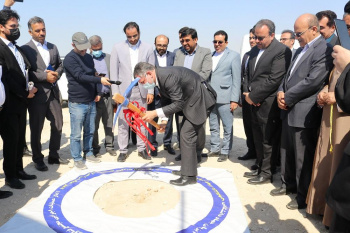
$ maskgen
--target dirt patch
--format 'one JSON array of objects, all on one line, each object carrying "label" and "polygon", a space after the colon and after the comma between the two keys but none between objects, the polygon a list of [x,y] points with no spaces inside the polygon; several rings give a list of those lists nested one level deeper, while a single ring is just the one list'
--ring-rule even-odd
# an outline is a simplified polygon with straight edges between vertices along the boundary
[{"label": "dirt patch", "polygon": [[97,190],[94,196],[94,203],[106,213],[110,215],[123,217],[136,218],[141,218],[158,216],[162,213],[175,207],[175,205],[180,201],[180,193],[171,185],[160,181],[150,180],[127,180],[123,181],[106,183]]}]

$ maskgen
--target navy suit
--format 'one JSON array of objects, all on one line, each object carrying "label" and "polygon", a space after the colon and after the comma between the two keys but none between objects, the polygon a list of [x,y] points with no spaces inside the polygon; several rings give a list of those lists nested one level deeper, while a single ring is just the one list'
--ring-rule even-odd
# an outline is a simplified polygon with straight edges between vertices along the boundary
[{"label": "navy suit", "polygon": [[[171,145],[172,136],[173,130],[172,124],[173,120],[173,115],[168,116],[168,122],[165,130],[163,139],[164,145],[165,146]],[[162,107],[161,102],[161,98],[158,87],[155,87],[154,92],[154,101],[150,104],[148,106],[148,110],[153,110],[157,108],[161,108]],[[153,133],[153,135],[149,134],[148,135],[148,139],[153,146],[157,149],[158,145],[158,143],[156,140],[157,132],[156,128],[149,124],[149,127]],[[167,50],[166,55],[166,67],[173,66],[174,62],[175,54]],[[155,61],[155,67],[160,67],[158,61],[157,53],[155,49],[154,51]],[[158,117],[153,120],[158,121]]]}]

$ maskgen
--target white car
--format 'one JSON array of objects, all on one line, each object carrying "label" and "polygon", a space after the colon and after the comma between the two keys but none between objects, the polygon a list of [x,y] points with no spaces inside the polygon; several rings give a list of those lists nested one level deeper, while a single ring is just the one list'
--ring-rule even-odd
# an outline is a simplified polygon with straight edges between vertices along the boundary
[{"label": "white car", "polygon": [[[59,80],[58,79],[58,84],[61,94],[61,101],[68,101],[68,82],[67,80],[65,71],[64,71],[61,76]],[[64,59],[64,58],[65,57],[61,57],[62,63]]]}]

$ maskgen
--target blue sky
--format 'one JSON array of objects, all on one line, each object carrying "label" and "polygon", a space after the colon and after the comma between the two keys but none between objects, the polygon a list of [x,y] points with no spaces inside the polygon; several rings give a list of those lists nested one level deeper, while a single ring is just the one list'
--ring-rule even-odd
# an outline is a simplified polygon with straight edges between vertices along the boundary
[{"label": "blue sky", "polygon": [[212,41],[214,33],[218,30],[225,30],[229,36],[229,48],[239,52],[242,42],[242,38],[257,21],[263,18],[271,19],[276,25],[276,34],[285,29],[293,29],[295,18],[304,13],[316,13],[322,10],[332,10],[337,14],[338,18],[342,18],[344,6],[348,0],[324,1],[318,0],[295,0],[291,1],[267,0],[201,0],[184,0],[164,1],[154,0],[146,1],[90,0],[24,0],[24,3],[17,3],[11,8],[17,11],[21,18],[21,36],[18,42],[19,46],[27,43],[30,39],[27,28],[27,22],[33,16],[42,17],[46,23],[47,35],[46,40],[57,45],[61,56],[65,56],[71,49],[71,36],[78,31],[84,32],[88,37],[96,34],[102,36],[104,43],[104,51],[110,53],[114,44],[126,38],[122,29],[127,22],[134,21],[139,24],[141,32],[141,41],[154,44],[154,37],[159,34],[166,34],[170,39],[169,50],[171,51],[180,46],[178,39],[178,31],[182,26],[194,27],[198,33],[198,45],[213,49]]}]

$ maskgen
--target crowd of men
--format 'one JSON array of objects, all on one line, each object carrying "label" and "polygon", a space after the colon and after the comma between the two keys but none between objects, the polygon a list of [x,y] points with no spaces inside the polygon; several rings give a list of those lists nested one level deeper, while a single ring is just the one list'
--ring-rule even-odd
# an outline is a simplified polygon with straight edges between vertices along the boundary
[{"label": "crowd of men", "polygon": [[[70,151],[76,169],[87,169],[85,161],[100,163],[101,149],[98,131],[101,119],[104,127],[104,146],[109,155],[118,157],[118,162],[125,162],[129,155],[128,149],[130,129],[123,114],[118,117],[118,155],[114,148],[114,136],[112,130],[115,103],[111,97],[117,93],[123,95],[134,79],[139,76],[140,80],[131,90],[129,101],[137,101],[139,106],[148,110],[142,120],[160,119],[164,148],[170,154],[175,155],[172,139],[174,118],[176,123],[178,145],[181,153],[174,159],[181,162],[181,170],[172,172],[181,178],[170,182],[175,185],[187,185],[196,183],[197,164],[201,162],[205,141],[205,121],[209,117],[210,135],[210,148],[207,157],[218,157],[217,162],[224,162],[229,158],[233,140],[233,121],[235,108],[242,106],[244,128],[247,138],[248,153],[237,158],[243,160],[255,159],[250,171],[243,174],[249,185],[258,185],[273,182],[273,175],[281,168],[282,186],[271,191],[270,195],[277,196],[296,192],[296,196],[286,207],[290,209],[307,209],[307,213],[325,215],[324,224],[329,227],[331,222],[326,202],[318,203],[318,199],[325,199],[325,193],[336,171],[325,173],[319,166],[323,159],[315,160],[319,153],[317,148],[327,145],[334,151],[341,147],[335,142],[320,139],[324,134],[335,133],[335,126],[323,134],[321,120],[329,106],[336,106],[329,111],[342,111],[336,104],[334,95],[335,75],[338,71],[333,71],[333,47],[339,43],[335,30],[336,14],[329,10],[299,16],[295,21],[293,30],[282,30],[279,42],[275,36],[275,23],[268,19],[259,20],[249,32],[250,51],[246,53],[241,62],[239,54],[229,49],[227,32],[220,30],[214,33],[213,40],[214,52],[198,45],[198,37],[196,29],[184,27],[179,30],[180,47],[173,52],[168,51],[169,38],[165,35],[155,36],[154,47],[140,40],[140,26],[134,22],[127,23],[123,29],[126,39],[114,45],[112,52],[108,54],[103,51],[103,39],[96,34],[89,38],[82,32],[76,32],[72,37],[72,51],[67,54],[62,63],[57,47],[45,40],[46,34],[45,21],[37,15],[28,21],[28,31],[32,38],[28,43],[20,47],[15,44],[20,35],[18,27],[19,15],[10,9],[14,1],[6,0],[4,9],[0,13],[0,64],[2,68],[2,79],[0,97],[0,132],[3,142],[5,184],[14,189],[23,189],[26,185],[21,181],[37,179],[24,171],[22,160],[25,135],[27,108],[29,113],[30,140],[35,168],[43,172],[48,170],[42,155],[41,135],[45,118],[51,123],[48,164],[68,164],[69,161],[59,156],[60,143],[63,123],[59,89],[57,82],[65,69],[68,84],[70,123]],[[146,128],[141,125],[141,133],[147,136],[155,150],[149,152],[143,140],[137,138],[138,155],[147,161],[158,155],[157,129],[151,126],[152,134],[148,134]],[[327,176],[327,182],[322,189],[318,187],[317,178]],[[345,9],[344,20],[350,29],[350,16]],[[0,198],[6,198],[13,193],[0,190]],[[349,139],[348,128],[341,139]],[[223,127],[223,139],[220,138],[220,123]],[[299,42],[300,48],[294,49],[295,39]],[[121,85],[111,85],[110,81],[120,81]],[[332,162],[335,170],[340,162]],[[350,115],[344,113],[342,117],[348,119]],[[83,130],[83,142],[81,148],[81,134]]]}]

